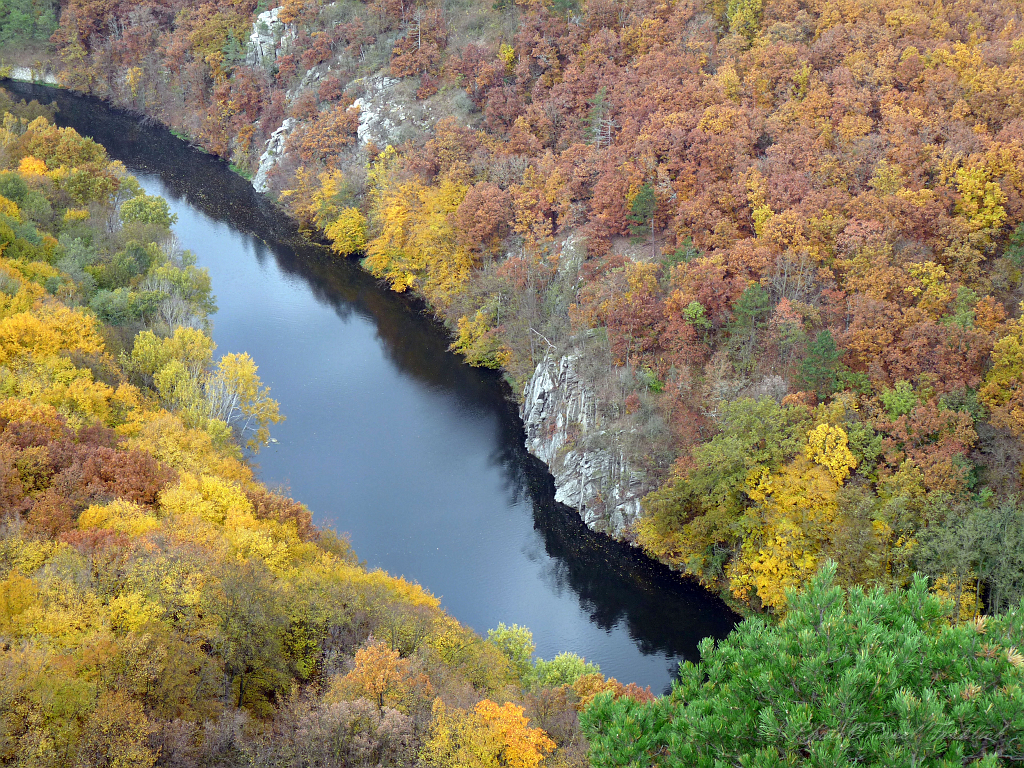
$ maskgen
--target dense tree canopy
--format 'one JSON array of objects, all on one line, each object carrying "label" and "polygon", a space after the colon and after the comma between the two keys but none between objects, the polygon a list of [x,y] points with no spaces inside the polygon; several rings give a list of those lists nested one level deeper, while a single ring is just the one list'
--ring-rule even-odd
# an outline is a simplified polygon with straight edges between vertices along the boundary
[{"label": "dense tree canopy", "polygon": [[[257,451],[281,417],[248,354],[228,354],[218,360],[205,324],[213,306],[208,275],[175,247],[167,202],[147,195],[101,147],[71,131],[54,129],[35,105],[15,105],[0,91],[4,132],[0,139],[0,572],[0,764],[15,766],[355,766],[462,765],[465,753],[489,766],[586,765],[576,712],[598,691],[643,697],[645,692],[619,685],[574,655],[535,662],[529,631],[517,629],[520,644],[483,639],[445,614],[434,596],[416,584],[362,567],[344,539],[313,527],[307,507],[257,483],[239,444]],[[73,192],[62,185],[85,168]],[[572,687],[584,672],[591,678],[585,688]]]},{"label": "dense tree canopy", "polygon": [[[1024,369],[1024,53],[1020,9],[1013,0],[625,0],[501,0],[495,3],[288,0],[279,8],[272,52],[245,51],[257,4],[66,0],[54,38],[63,83],[157,117],[249,174],[285,117],[295,121],[269,188],[289,210],[398,291],[416,291],[452,330],[454,347],[472,364],[501,368],[518,391],[545,356],[573,351],[595,400],[596,440],[615,447],[646,488],[641,521],[625,535],[665,563],[784,623],[753,622],[686,674],[673,699],[641,706],[569,656],[534,664],[522,634],[504,627],[488,646],[526,687],[548,680],[523,703],[590,701],[597,762],[764,765],[787,761],[961,764],[1020,754],[1018,622],[1023,591]],[[103,463],[125,465],[125,498],[145,511],[165,486],[221,526],[210,475],[245,485],[230,438],[246,427],[257,445],[278,414],[246,357],[213,364],[212,350],[176,327],[200,329],[211,305],[208,282],[186,255],[165,252],[147,233],[171,223],[97,147],[50,125],[26,108],[0,128],[0,250],[12,266],[0,275],[5,392],[48,427],[18,430],[3,492],[30,530],[63,536],[84,513],[124,537],[171,524],[132,506],[106,511],[83,489],[70,516],[53,498],[53,478],[63,473],[23,431],[63,444],[99,420],[129,442],[98,442],[86,489],[116,482]],[[427,713],[418,667],[404,665],[424,635],[404,620],[388,623],[394,657],[361,635],[364,653],[328,703],[288,705],[293,722],[367,723],[376,745],[358,760],[410,760],[409,723],[431,723],[422,760],[498,760],[493,734],[506,733],[524,765],[548,750],[514,706],[449,700]],[[216,637],[222,699],[256,712],[312,661],[268,662],[292,652],[281,601],[244,616],[247,599],[226,590]],[[386,148],[360,140],[358,94],[380,72],[399,80],[387,98],[409,116]],[[83,744],[96,751],[118,716],[126,734],[144,727],[145,705],[110,693]],[[48,6],[12,3],[0,11],[0,36],[46,34]],[[455,653],[449,636],[422,653],[467,665],[490,692],[496,677]],[[142,592],[124,602],[127,626],[151,614]],[[288,748],[351,755],[356,747],[323,740]],[[117,238],[97,242],[87,231],[103,209]],[[270,573],[288,557],[256,534]],[[270,644],[241,642],[248,621],[260,621]],[[11,606],[44,588],[11,581]],[[765,671],[739,681],[729,677],[736,661]],[[882,646],[894,667],[869,678]],[[382,671],[376,689],[361,676],[371,661]],[[976,651],[951,659],[953,642]],[[355,705],[339,691],[368,695]]]},{"label": "dense tree canopy", "polygon": [[[972,506],[993,514],[1021,491],[1020,323],[1024,261],[1024,139],[1018,114],[1024,91],[1019,9],[1011,2],[712,0],[476,3],[452,13],[439,3],[288,1],[279,10],[273,50],[247,57],[244,48],[257,9],[251,2],[143,5],[68,0],[54,39],[66,83],[159,117],[246,172],[254,171],[267,139],[286,117],[296,121],[269,184],[292,213],[324,231],[339,255],[363,255],[365,266],[397,291],[415,290],[453,331],[453,345],[471,364],[502,368],[518,390],[546,354],[571,349],[586,356],[588,383],[599,401],[602,440],[615,443],[648,492],[641,523],[627,533],[651,554],[757,608],[782,611],[786,587],[803,584],[826,557],[837,560],[841,582],[905,585],[916,568],[985,600],[992,578],[919,549],[931,526],[958,531],[956,517]],[[85,208],[112,183],[66,169],[91,163],[85,144],[73,155],[51,127],[24,144],[24,168],[41,172]],[[357,136],[365,78],[381,72],[402,80],[387,97],[408,116],[392,147],[378,147]],[[134,251],[100,270],[76,256],[104,291],[91,300],[101,318],[119,322],[153,313],[149,293],[128,291],[116,282],[142,265]],[[730,419],[755,400],[771,428],[751,450]],[[163,218],[136,194],[121,207],[126,226]],[[168,374],[161,379],[183,399],[207,386]],[[813,457],[821,440],[842,454]]]},{"label": "dense tree canopy", "polygon": [[1024,659],[1016,645],[1023,630],[1024,605],[1014,614],[949,625],[947,607],[929,592],[925,578],[916,578],[908,590],[844,590],[835,584],[836,567],[831,563],[802,594],[790,593],[789,611],[781,624],[773,625],[761,618],[747,619],[718,646],[709,638],[702,643],[700,663],[685,663],[671,695],[649,704],[601,694],[584,713],[593,766],[859,765],[958,766],[998,766],[1024,755]]}]

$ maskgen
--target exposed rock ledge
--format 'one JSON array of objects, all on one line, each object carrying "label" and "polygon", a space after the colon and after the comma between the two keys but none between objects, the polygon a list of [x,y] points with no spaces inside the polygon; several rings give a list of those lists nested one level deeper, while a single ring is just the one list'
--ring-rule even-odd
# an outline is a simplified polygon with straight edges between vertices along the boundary
[{"label": "exposed rock ledge", "polygon": [[280,21],[279,15],[284,6],[279,6],[260,13],[253,24],[252,30],[247,45],[247,52],[246,63],[250,66],[271,66],[282,53],[286,52],[289,44],[295,37],[295,30],[294,25],[286,25]]},{"label": "exposed rock ledge", "polygon": [[400,144],[403,132],[408,132],[409,125],[407,113],[408,105],[395,95],[395,87],[401,81],[380,73],[374,76],[353,81],[348,86],[361,94],[353,103],[352,108],[359,109],[359,125],[357,131],[359,143],[364,146],[373,143],[379,147]]},{"label": "exposed rock ledge", "polygon": [[58,86],[59,82],[54,75],[50,72],[48,67],[42,70],[25,67],[12,67],[9,76],[13,80]]},{"label": "exposed rock ledge", "polygon": [[255,190],[261,193],[266,192],[269,188],[268,176],[284,154],[284,149],[288,136],[298,122],[292,118],[285,118],[281,126],[273,132],[267,143],[264,153],[261,155],[258,169],[252,180],[252,184]]},{"label": "exposed rock ledge", "polygon": [[520,412],[525,426],[527,450],[548,465],[556,484],[556,500],[576,509],[588,527],[622,539],[640,516],[640,499],[648,490],[641,475],[628,467],[621,451],[616,449],[616,439],[601,428],[596,397],[576,371],[577,355],[567,355],[557,359],[549,355],[537,367],[525,390]]}]

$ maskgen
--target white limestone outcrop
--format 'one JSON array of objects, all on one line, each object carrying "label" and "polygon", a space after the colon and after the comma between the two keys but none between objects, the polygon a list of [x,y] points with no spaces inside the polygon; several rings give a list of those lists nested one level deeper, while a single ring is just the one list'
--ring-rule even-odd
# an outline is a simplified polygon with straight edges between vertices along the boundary
[{"label": "white limestone outcrop", "polygon": [[262,193],[267,191],[269,187],[268,176],[270,172],[281,159],[288,136],[298,122],[292,118],[286,118],[280,127],[274,131],[268,141],[264,152],[261,156],[258,169],[252,180],[252,185],[256,191]]},{"label": "white limestone outcrop", "polygon": [[35,70],[29,67],[12,67],[10,73],[9,77],[14,80],[26,82],[42,83],[48,85],[59,86],[60,84],[55,75],[50,72],[48,68],[44,70]]},{"label": "white limestone outcrop", "polygon": [[398,144],[400,140],[400,132],[407,119],[406,109],[394,99],[392,93],[399,80],[380,74],[351,84],[361,90],[361,96],[354,101],[352,107],[359,110],[358,140],[361,145],[366,145],[372,142],[382,148],[390,144]]},{"label": "white limestone outcrop", "polygon": [[588,527],[621,539],[639,518],[641,497],[649,490],[640,474],[630,469],[621,450],[616,450],[614,437],[601,428],[596,395],[576,371],[577,356],[570,354],[557,358],[549,354],[537,367],[525,390],[520,412],[525,426],[527,450],[547,464],[555,480],[557,501],[576,509]]},{"label": "white limestone outcrop", "polygon": [[247,46],[247,64],[251,66],[266,66],[273,63],[279,55],[286,51],[289,40],[295,35],[279,18],[282,6],[262,12],[258,15],[252,29]]}]

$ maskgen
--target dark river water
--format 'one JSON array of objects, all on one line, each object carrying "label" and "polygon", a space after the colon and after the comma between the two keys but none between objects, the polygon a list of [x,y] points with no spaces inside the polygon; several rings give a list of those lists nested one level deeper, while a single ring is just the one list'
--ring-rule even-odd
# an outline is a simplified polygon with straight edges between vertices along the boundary
[{"label": "dark river water", "polygon": [[387,291],[357,266],[301,239],[292,223],[220,161],[191,148],[168,133],[89,99],[54,90],[6,83],[10,91],[59,103],[57,122],[94,138],[134,173],[148,192],[166,197],[178,219],[174,233],[210,273],[219,309],[212,319],[218,353],[249,351],[288,420],[271,431],[277,441],[256,456],[259,478],[309,505],[316,523],[349,533],[356,552],[370,565],[419,582],[433,592],[452,615],[482,633],[502,622],[530,627],[541,658],[570,650],[599,665],[606,675],[665,691],[680,658],[696,659],[698,641],[706,636],[724,637],[737,619],[721,601],[626,547],[589,531],[572,511],[553,502],[553,482],[545,467],[525,451],[523,429],[507,388],[496,374],[467,366],[447,350],[448,338],[417,303]]}]

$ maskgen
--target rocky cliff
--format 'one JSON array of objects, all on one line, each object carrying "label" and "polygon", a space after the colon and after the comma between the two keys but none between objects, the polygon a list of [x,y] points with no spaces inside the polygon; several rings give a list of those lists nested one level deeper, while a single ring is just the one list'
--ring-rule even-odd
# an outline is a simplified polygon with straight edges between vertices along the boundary
[{"label": "rocky cliff", "polygon": [[[526,429],[528,450],[547,464],[555,479],[557,500],[576,509],[588,527],[627,540],[640,513],[640,498],[651,489],[642,474],[630,467],[621,448],[621,434],[602,421],[596,393],[577,372],[577,355],[545,358],[537,367],[527,387],[521,411]],[[346,92],[356,97],[350,109],[358,110],[358,141],[360,145],[391,146],[428,131],[436,119],[435,113],[466,115],[469,105],[458,103],[434,103],[440,98],[420,100],[411,84],[381,73],[348,82]],[[281,22],[278,7],[258,15],[248,44],[248,63],[270,68],[294,38],[294,30]],[[270,191],[270,175],[284,155],[288,136],[300,125],[294,118],[286,118],[268,139],[252,182],[258,192]],[[579,286],[578,270],[584,257],[583,243],[575,236],[570,236],[563,246],[558,278],[573,294]],[[326,62],[307,71],[300,83],[286,94],[289,103],[332,71],[332,62]]]},{"label": "rocky cliff", "polygon": [[283,155],[288,136],[294,127],[297,121],[292,118],[285,118],[281,126],[274,131],[268,141],[264,152],[261,156],[258,169],[252,180],[252,184],[256,191],[262,193],[269,190],[269,174],[281,159]]},{"label": "rocky cliff", "polygon": [[52,72],[50,67],[47,65],[42,68],[20,67],[11,67],[8,73],[4,74],[14,80],[38,83],[56,86],[60,85],[56,77]]},{"label": "rocky cliff", "polygon": [[632,527],[640,515],[640,500],[649,490],[642,475],[629,467],[614,435],[603,428],[595,394],[577,371],[577,356],[570,354],[559,358],[549,355],[537,367],[525,390],[520,412],[525,426],[527,449],[548,465],[556,483],[556,500],[576,509],[589,528],[620,538],[628,538]]},{"label": "rocky cliff", "polygon": [[279,20],[279,15],[283,6],[270,9],[259,14],[254,22],[248,43],[247,62],[249,66],[261,66],[268,67],[273,65],[279,55],[287,51],[287,46],[295,36],[295,29]]},{"label": "rocky cliff", "polygon": [[[396,87],[401,81],[379,73],[373,76],[350,81],[345,90],[357,97],[350,108],[358,111],[359,123],[357,134],[360,145],[374,144],[379,147],[397,144],[429,128],[433,121],[429,106],[420,105],[411,95]],[[295,24],[284,24],[280,19],[281,5],[261,13],[253,24],[247,47],[247,65],[270,69],[295,39]],[[260,192],[270,191],[270,174],[283,157],[288,136],[300,124],[295,118],[286,118],[273,132],[267,142],[252,180],[254,188]],[[315,89],[320,81],[331,74],[334,62],[326,62],[306,71],[300,83],[285,94],[290,105],[304,91]]]}]

